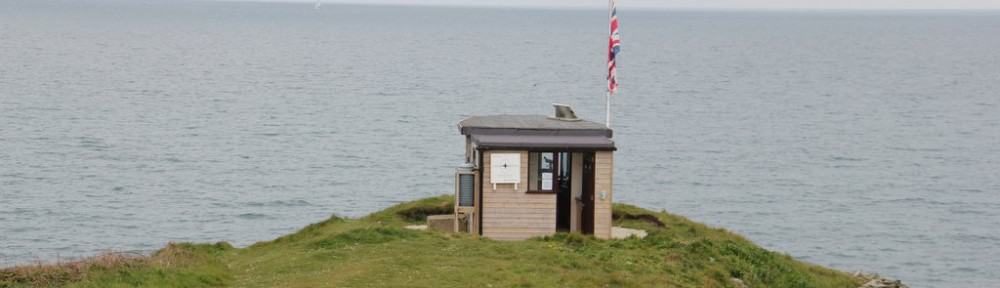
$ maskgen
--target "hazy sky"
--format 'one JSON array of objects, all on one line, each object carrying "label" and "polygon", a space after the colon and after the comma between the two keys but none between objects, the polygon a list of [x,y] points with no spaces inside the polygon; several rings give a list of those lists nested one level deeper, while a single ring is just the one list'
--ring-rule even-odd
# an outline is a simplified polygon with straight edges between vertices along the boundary
[{"label": "hazy sky", "polygon": [[[1000,9],[1000,0],[619,0],[619,5],[622,9],[635,8],[702,8],[725,9]],[[527,6],[593,8],[606,7],[607,0],[366,0],[319,0],[326,3],[368,3],[401,4],[460,5],[491,6]],[[303,2],[313,2],[317,0],[262,0],[266,1]]]}]

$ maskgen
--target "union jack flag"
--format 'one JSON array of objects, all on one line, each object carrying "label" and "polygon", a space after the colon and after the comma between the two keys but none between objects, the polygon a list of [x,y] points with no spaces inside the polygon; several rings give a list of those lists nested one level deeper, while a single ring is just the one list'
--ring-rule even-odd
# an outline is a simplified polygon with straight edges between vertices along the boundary
[{"label": "union jack flag", "polygon": [[608,55],[608,91],[612,93],[616,92],[618,85],[616,74],[616,57],[620,50],[620,43],[619,24],[616,13],[617,0],[610,0],[609,3],[610,34],[609,38]]}]

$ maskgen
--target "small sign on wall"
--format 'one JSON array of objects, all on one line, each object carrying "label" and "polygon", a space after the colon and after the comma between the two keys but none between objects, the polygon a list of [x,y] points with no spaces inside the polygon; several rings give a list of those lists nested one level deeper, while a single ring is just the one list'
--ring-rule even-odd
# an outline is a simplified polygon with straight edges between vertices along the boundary
[{"label": "small sign on wall", "polygon": [[541,190],[552,190],[553,188],[553,173],[542,173],[541,182]]},{"label": "small sign on wall", "polygon": [[490,178],[495,190],[496,188],[496,184],[515,184],[515,190],[520,182],[520,176],[521,172],[520,165],[520,153],[492,153],[490,158],[491,164]]}]

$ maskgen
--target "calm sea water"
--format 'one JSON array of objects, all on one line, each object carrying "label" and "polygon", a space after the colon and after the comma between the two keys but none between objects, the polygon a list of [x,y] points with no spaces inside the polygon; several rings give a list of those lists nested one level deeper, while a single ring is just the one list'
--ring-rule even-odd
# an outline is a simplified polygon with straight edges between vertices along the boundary
[{"label": "calm sea water", "polygon": [[[335,214],[358,217],[404,200],[453,192],[452,168],[462,160],[462,141],[455,124],[469,114],[550,113],[551,102],[570,103],[584,118],[603,119],[605,11],[336,6],[313,10],[311,4],[175,2],[0,1],[0,266],[93,254],[105,250],[153,250],[170,241],[229,241],[241,245],[274,238]],[[620,62],[621,95],[614,99],[614,126],[619,149],[616,161],[616,200],[655,209],[663,209],[744,234],[765,246],[811,262],[851,271],[861,269],[901,278],[915,287],[987,287],[1000,281],[1000,13],[912,12],[641,12],[622,9],[624,47]]]}]

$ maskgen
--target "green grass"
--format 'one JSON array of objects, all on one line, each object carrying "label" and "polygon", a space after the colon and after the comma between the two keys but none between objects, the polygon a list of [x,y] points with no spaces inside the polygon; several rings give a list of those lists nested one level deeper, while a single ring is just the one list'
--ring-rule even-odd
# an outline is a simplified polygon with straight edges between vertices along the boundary
[{"label": "green grass", "polygon": [[616,225],[648,230],[650,235],[644,239],[600,240],[577,234],[561,234],[524,241],[498,241],[461,235],[403,229],[404,225],[423,222],[427,215],[449,213],[453,196],[440,196],[397,205],[359,219],[346,219],[334,216],[325,221],[310,225],[295,233],[240,249],[224,244],[172,244],[152,256],[118,263],[80,267],[69,275],[52,265],[0,270],[0,287],[60,286],[81,287],[463,287],[734,287],[730,279],[738,278],[751,287],[859,287],[857,280],[845,273],[794,260],[790,256],[765,250],[737,235],[690,221],[682,217],[621,204],[614,206]]}]

